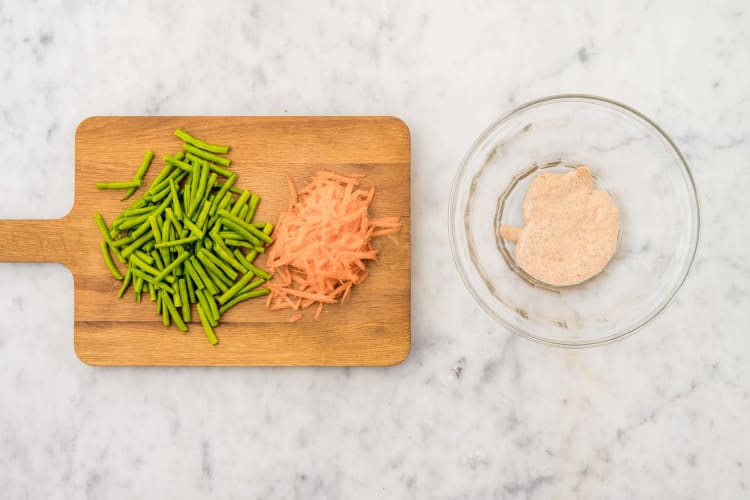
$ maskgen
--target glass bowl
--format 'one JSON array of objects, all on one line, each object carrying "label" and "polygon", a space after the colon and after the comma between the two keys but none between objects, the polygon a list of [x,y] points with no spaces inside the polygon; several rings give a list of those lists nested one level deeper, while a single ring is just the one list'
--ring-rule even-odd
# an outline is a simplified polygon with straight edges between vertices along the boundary
[{"label": "glass bowl", "polygon": [[[461,164],[453,184],[450,202],[450,236],[453,255],[463,281],[482,308],[498,321],[524,338],[556,346],[576,348],[605,344],[630,335],[656,317],[673,298],[689,274],[699,237],[699,209],[694,183],[685,159],[666,133],[645,116],[627,106],[604,98],[582,95],[560,95],[536,100],[518,107],[491,125],[474,143]],[[515,264],[512,245],[499,237],[500,224],[523,225],[520,206],[530,182],[539,171],[565,172],[581,164],[589,167],[595,179],[595,187],[610,193],[618,207],[620,230],[616,253],[601,273],[579,285],[556,288],[535,281]]]}]

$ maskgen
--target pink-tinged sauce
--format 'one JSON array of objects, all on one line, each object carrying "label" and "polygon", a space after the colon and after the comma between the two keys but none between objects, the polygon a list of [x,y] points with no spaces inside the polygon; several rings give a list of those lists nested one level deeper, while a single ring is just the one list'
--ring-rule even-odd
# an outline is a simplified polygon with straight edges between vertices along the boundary
[{"label": "pink-tinged sauce", "polygon": [[594,181],[588,167],[580,167],[570,173],[541,173],[533,180],[521,206],[525,225],[521,228],[507,225],[501,225],[501,237],[516,244],[514,252],[516,262],[527,274],[544,283],[559,287],[579,284],[599,274],[611,259],[616,249],[619,227],[618,210],[611,196],[606,192],[594,189]]}]

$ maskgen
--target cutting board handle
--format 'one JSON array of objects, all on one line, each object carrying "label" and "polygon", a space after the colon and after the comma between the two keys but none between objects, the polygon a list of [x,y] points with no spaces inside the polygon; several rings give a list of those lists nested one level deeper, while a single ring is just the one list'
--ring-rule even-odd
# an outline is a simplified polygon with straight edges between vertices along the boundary
[{"label": "cutting board handle", "polygon": [[45,262],[66,263],[71,252],[75,252],[75,248],[67,248],[71,242],[66,238],[66,219],[53,219],[51,220],[0,220],[0,262]]}]

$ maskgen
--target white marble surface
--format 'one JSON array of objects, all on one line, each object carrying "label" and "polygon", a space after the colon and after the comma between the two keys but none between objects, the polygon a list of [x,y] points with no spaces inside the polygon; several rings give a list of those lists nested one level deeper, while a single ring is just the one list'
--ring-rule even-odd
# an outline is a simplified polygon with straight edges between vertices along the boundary
[{"label": "white marble surface", "polygon": [[[72,278],[62,266],[0,264],[0,499],[159,498],[366,499],[372,498],[515,499],[750,498],[750,331],[750,267],[747,263],[750,203],[750,7],[745,1],[397,2],[235,2],[216,0],[210,2],[0,1],[0,218],[61,217],[73,203],[73,133],[78,121],[91,114],[395,114],[410,124],[413,141],[413,349],[406,363],[386,369],[190,369],[92,368],[79,362],[72,349]],[[671,133],[691,161],[702,201],[704,232],[695,269],[675,303],[658,320],[632,338],[608,347],[574,352],[540,346],[512,336],[478,309],[460,281],[448,250],[447,197],[456,166],[476,135],[498,115],[527,100],[561,92],[587,92],[622,100],[647,114]]]}]

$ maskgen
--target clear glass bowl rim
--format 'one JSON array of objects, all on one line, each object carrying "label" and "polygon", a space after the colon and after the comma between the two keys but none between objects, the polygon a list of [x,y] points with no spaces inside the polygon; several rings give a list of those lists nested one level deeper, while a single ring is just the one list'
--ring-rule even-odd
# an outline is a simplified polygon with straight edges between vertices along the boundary
[{"label": "clear glass bowl rim", "polygon": [[[637,332],[657,317],[667,308],[684,284],[693,266],[700,237],[700,206],[696,187],[692,173],[685,157],[671,138],[659,125],[637,110],[621,102],[604,97],[587,94],[557,94],[529,101],[507,112],[488,126],[473,143],[464,156],[455,175],[449,198],[449,235],[452,257],[464,284],[474,299],[487,314],[515,334],[532,341],[550,346],[577,349],[605,345],[624,339]],[[691,241],[687,263],[683,268],[680,277],[660,306],[638,324],[630,328],[604,338],[587,341],[567,341],[546,338],[530,334],[517,328],[495,313],[490,305],[483,301],[471,284],[466,270],[460,260],[457,236],[456,215],[459,184],[463,177],[469,162],[473,157],[478,149],[496,129],[515,116],[530,108],[543,104],[572,101],[593,104],[603,104],[629,114],[653,128],[668,144],[677,157],[687,179],[689,188],[692,194],[696,218],[695,225],[695,233]]]}]

